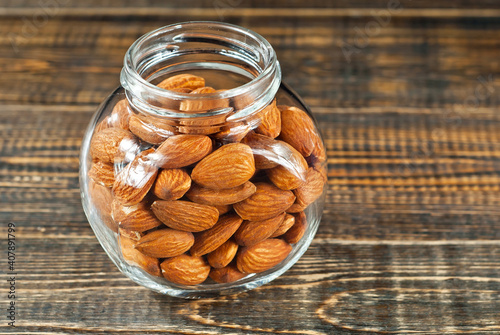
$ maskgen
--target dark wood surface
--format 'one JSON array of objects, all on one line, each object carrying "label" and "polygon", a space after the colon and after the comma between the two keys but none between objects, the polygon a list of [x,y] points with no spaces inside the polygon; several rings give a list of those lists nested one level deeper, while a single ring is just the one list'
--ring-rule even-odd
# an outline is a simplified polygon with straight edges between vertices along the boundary
[{"label": "dark wood surface", "polygon": [[[401,7],[377,28],[373,14],[387,9],[389,1],[259,1],[231,0],[169,1],[46,1],[0,1],[0,221],[2,225],[1,310],[0,334],[241,334],[477,334],[500,334],[500,3],[496,1],[400,1]],[[78,158],[81,138],[94,110],[118,84],[124,52],[142,34],[166,24],[197,19],[223,21],[243,25],[265,36],[277,51],[286,82],[299,92],[315,113],[324,136],[329,158],[329,186],[322,224],[309,250],[293,268],[268,285],[236,296],[190,301],[159,295],[134,284],[116,269],[95,239],[81,207],[78,180]],[[7,294],[6,230],[8,221],[17,225],[16,329],[7,326]],[[341,48],[354,47],[356,51],[347,58]]]}]

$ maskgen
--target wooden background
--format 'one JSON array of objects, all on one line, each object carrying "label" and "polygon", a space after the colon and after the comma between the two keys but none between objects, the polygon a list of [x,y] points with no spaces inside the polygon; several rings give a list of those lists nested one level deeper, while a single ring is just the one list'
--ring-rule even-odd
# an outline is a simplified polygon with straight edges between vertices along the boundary
[{"label": "wooden background", "polygon": [[[500,334],[500,2],[487,0],[435,1],[399,0],[400,10],[383,15],[394,0],[321,1],[219,0],[182,1],[136,0],[94,0],[83,2],[68,0],[0,1],[0,219],[2,225],[1,310],[0,334],[237,334],[477,334]],[[245,26],[263,35],[275,46],[286,82],[298,91],[316,114],[329,154],[329,189],[322,224],[310,249],[292,269],[270,284],[244,294],[194,301],[165,297],[138,286],[121,274],[106,256],[92,232],[81,207],[78,180],[78,158],[81,138],[94,110],[117,85],[125,51],[142,34],[167,24],[190,20],[220,20]],[[17,328],[7,327],[6,223],[17,224]],[[356,51],[346,58],[342,48]]]}]

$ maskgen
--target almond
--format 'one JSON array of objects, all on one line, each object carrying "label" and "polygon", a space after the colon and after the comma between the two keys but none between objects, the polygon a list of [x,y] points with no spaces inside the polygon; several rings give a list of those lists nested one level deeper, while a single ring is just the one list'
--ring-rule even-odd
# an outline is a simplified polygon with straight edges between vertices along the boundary
[{"label": "almond", "polygon": [[[183,100],[180,105],[180,110],[190,112],[198,112],[207,111],[212,109],[223,108],[229,107],[229,99],[211,98],[198,97],[195,99]],[[211,87],[202,87],[194,90],[189,94],[207,94],[216,93],[216,90]]]},{"label": "almond", "polygon": [[185,170],[181,169],[164,169],[159,172],[153,188],[153,193],[159,198],[165,200],[176,200],[181,198],[190,189],[191,185],[191,179],[189,175]]},{"label": "almond", "polygon": [[176,134],[176,127],[164,123],[158,122],[154,122],[153,118],[147,118],[143,116],[132,114],[129,120],[129,128],[132,133],[142,140],[149,143],[156,145],[160,144],[168,138]]},{"label": "almond", "polygon": [[213,205],[218,211],[219,212],[219,216],[227,213],[232,210],[232,206],[230,205]]},{"label": "almond", "polygon": [[124,236],[120,236],[120,244],[122,255],[124,259],[128,264],[132,265],[137,266],[153,276],[161,276],[161,270],[160,272],[159,262],[157,258],[152,257],[142,254],[141,252],[134,248],[134,241]]},{"label": "almond", "polygon": [[254,184],[248,181],[243,184],[239,186],[233,188],[227,189],[219,189],[219,190],[204,188],[195,184],[193,184],[190,190],[186,194],[187,198],[194,202],[203,204],[212,205],[227,205],[236,203],[241,201],[247,198],[256,192],[256,188]]},{"label": "almond", "polygon": [[242,222],[241,218],[235,214],[229,214],[219,218],[218,222],[211,228],[196,235],[195,241],[190,251],[191,255],[196,256],[201,256],[213,251],[223,244],[233,235],[240,226]]},{"label": "almond", "polygon": [[106,163],[120,163],[124,161],[130,161],[135,155],[139,149],[138,143],[134,135],[128,131],[120,128],[107,128],[100,131],[94,135],[91,141],[90,150],[92,157]]},{"label": "almond", "polygon": [[221,268],[215,268],[210,271],[209,275],[211,279],[218,283],[230,283],[238,280],[243,278],[247,275],[245,274],[240,272],[235,265],[231,265]]},{"label": "almond", "polygon": [[105,118],[96,125],[94,132],[96,134],[105,129],[113,127],[109,124],[109,122],[110,117],[106,116]]},{"label": "almond", "polygon": [[115,179],[114,174],[115,173],[113,164],[107,163],[100,161],[93,161],[91,168],[88,173],[88,176],[93,179],[97,183],[103,185],[110,188],[113,184]]},{"label": "almond", "polygon": [[294,224],[295,222],[295,217],[292,215],[287,213],[284,219],[279,226],[275,231],[270,237],[271,238],[280,236],[287,232]]},{"label": "almond", "polygon": [[293,216],[295,216],[295,222],[294,224],[284,235],[285,240],[289,243],[292,244],[298,243],[302,238],[304,235],[307,228],[307,221],[306,216],[304,212],[301,212]]},{"label": "almond", "polygon": [[183,88],[187,88],[193,90],[205,86],[205,82],[204,78],[190,74],[180,74],[168,78],[159,83],[157,86],[166,90],[170,90]]},{"label": "almond", "polygon": [[175,257],[184,253],[190,249],[194,242],[194,237],[192,233],[168,228],[153,231],[145,235],[135,244],[135,248],[144,254],[152,257],[161,258]]},{"label": "almond", "polygon": [[111,127],[116,127],[128,130],[129,118],[131,113],[127,99],[122,99],[115,105],[109,118],[108,123]]},{"label": "almond", "polygon": [[131,206],[125,206],[117,200],[114,200],[112,206],[112,216],[120,228],[133,231],[142,232],[155,228],[162,225],[162,222],[156,218],[149,206],[145,201],[139,203]]},{"label": "almond", "polygon": [[181,88],[177,88],[171,89],[169,90],[175,92],[180,93],[191,93],[193,90],[189,88],[185,87]]},{"label": "almond", "polygon": [[171,201],[157,200],[152,205],[152,210],[158,219],[171,228],[184,231],[193,232],[197,232],[209,229],[215,225],[219,217],[219,211],[214,207],[181,200]]},{"label": "almond", "polygon": [[121,228],[120,229],[119,227],[118,232],[121,237],[125,237],[130,239],[134,241],[135,242],[139,241],[145,234],[137,231],[129,230]]},{"label": "almond", "polygon": [[237,143],[232,143],[221,147],[200,161],[193,170],[191,176],[194,182],[206,188],[217,189],[233,188],[243,184],[249,180],[253,175],[255,171],[254,159],[251,148],[245,144]]},{"label": "almond", "polygon": [[256,128],[255,132],[272,138],[276,138],[280,134],[281,130],[281,114],[280,110],[276,107],[276,99],[270,105],[265,108],[260,113],[262,119],[260,125]]},{"label": "almond", "polygon": [[202,135],[186,135],[176,135],[168,138],[158,147],[154,155],[156,162],[158,166],[165,169],[170,168],[179,168],[191,165],[197,162],[209,154],[212,150],[212,141],[208,136]]},{"label": "almond", "polygon": [[283,212],[294,203],[295,197],[291,191],[282,190],[268,183],[256,183],[255,185],[257,189],[253,195],[242,201],[233,205],[233,207],[240,217],[245,220],[254,221],[259,221],[268,219],[276,216]]},{"label": "almond", "polygon": [[299,187],[293,191],[296,197],[296,203],[304,207],[306,207],[317,199],[322,195],[324,186],[324,179],[321,173],[317,171],[313,168],[308,168],[306,176],[306,183]]},{"label": "almond", "polygon": [[160,264],[163,276],[168,280],[176,284],[189,285],[195,285],[200,284],[207,279],[210,271],[210,266],[206,263],[202,257],[191,256],[186,254],[167,259]]},{"label": "almond", "polygon": [[245,273],[259,273],[267,270],[277,265],[285,259],[291,251],[292,249],[291,245],[280,239],[267,239],[256,244],[250,247],[245,247],[238,251],[237,258],[237,267],[240,272]]},{"label": "almond", "polygon": [[286,213],[282,213],[275,217],[268,219],[260,221],[244,221],[243,223],[234,235],[234,239],[239,245],[244,246],[251,246],[268,238],[273,234],[283,221],[285,217]]},{"label": "almond", "polygon": [[326,160],[326,153],[323,142],[322,142],[321,138],[317,132],[314,137],[314,144],[315,142],[314,148],[309,156],[307,157],[306,158],[311,167],[315,167],[315,168],[323,164]]},{"label": "almond", "polygon": [[[256,169],[268,169],[276,167],[282,160],[279,153],[287,152],[290,145],[281,145],[285,142],[275,140],[270,137],[252,132],[250,132],[241,142],[250,146],[254,155]],[[292,155],[290,153],[288,156]]]},{"label": "almond", "polygon": [[235,122],[233,123],[229,123],[222,127],[221,131],[213,135],[213,139],[214,138],[224,144],[240,142],[251,130],[251,126],[243,122]]},{"label": "almond", "polygon": [[215,268],[222,268],[228,265],[234,258],[237,252],[238,248],[238,244],[231,239],[229,239],[215,250],[211,252],[207,255],[207,260],[210,265]]},{"label": "almond", "polygon": [[318,137],[314,122],[308,114],[299,108],[287,106],[278,106],[281,112],[281,129],[280,138],[291,145],[305,157],[308,157],[312,152],[317,144],[316,137]]},{"label": "almond", "polygon": [[90,179],[89,181],[88,188],[89,194],[92,200],[93,205],[96,207],[99,216],[106,226],[114,232],[118,232],[118,226],[113,219],[111,215],[111,205],[113,201],[113,195],[111,189],[102,185],[96,183],[94,180]]},{"label": "almond", "polygon": [[113,192],[116,198],[124,205],[130,206],[138,203],[142,201],[154,183],[158,170],[155,164],[151,160],[150,156],[154,151],[154,149],[149,149],[144,151],[140,154],[120,172],[116,175],[115,182],[113,186]]},{"label": "almond", "polygon": [[281,160],[280,165],[266,171],[268,177],[273,184],[284,190],[290,190],[295,189],[305,183],[308,166],[304,157],[296,150],[293,147],[289,146],[289,156]]},{"label": "almond", "polygon": [[296,202],[294,204],[289,207],[286,211],[288,213],[298,213],[306,209],[307,206],[305,206],[301,205]]}]

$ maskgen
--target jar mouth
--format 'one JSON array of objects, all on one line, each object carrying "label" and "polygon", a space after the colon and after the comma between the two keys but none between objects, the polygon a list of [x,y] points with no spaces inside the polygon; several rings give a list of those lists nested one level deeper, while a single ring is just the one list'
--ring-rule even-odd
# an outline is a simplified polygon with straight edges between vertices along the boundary
[{"label": "jar mouth", "polygon": [[[248,29],[235,25],[212,21],[190,21],[166,26],[145,34],[134,42],[125,54],[121,78],[121,82],[132,105],[158,115],[188,117],[193,113],[179,111],[165,106],[175,106],[175,103],[157,103],[189,100],[220,100],[247,101],[246,107],[234,105],[232,111],[243,117],[270,103],[278,89],[281,81],[281,70],[274,50],[269,42],[262,36]],[[249,81],[239,86],[229,88],[213,93],[195,94],[175,92],[161,88],[151,82],[162,73],[188,71],[194,67],[217,70],[225,65],[236,73],[248,77]],[[227,113],[227,107],[224,111],[207,111],[208,115]]]}]

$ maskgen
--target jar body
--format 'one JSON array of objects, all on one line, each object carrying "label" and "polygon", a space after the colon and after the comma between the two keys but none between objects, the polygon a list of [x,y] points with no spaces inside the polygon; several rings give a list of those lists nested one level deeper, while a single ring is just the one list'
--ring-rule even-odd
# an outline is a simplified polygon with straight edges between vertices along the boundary
[{"label": "jar body", "polygon": [[[323,143],[309,110],[292,90],[280,82],[279,69],[275,67],[244,84],[226,84],[231,79],[238,80],[239,74],[229,75],[217,67],[195,67],[199,62],[178,62],[175,56],[170,58],[168,66],[155,68],[134,83],[135,68],[122,75],[122,85],[101,106],[90,123],[83,140],[80,164],[80,178],[82,201],[87,217],[101,245],[120,270],[137,283],[158,292],[180,297],[193,298],[236,293],[254,288],[273,280],[292,266],[308,248],[320,223],[326,189],[326,157]],[[158,91],[150,87],[150,83],[168,92]]]}]

